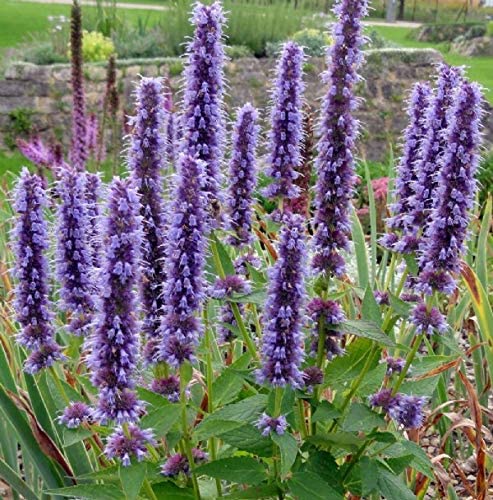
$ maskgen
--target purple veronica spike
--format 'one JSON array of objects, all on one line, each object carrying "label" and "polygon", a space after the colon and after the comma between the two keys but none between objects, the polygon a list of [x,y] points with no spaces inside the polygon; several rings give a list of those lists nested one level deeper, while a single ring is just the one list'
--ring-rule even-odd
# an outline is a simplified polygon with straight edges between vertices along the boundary
[{"label": "purple veronica spike", "polygon": [[267,436],[273,431],[279,435],[283,435],[286,430],[288,425],[285,416],[281,415],[275,418],[263,413],[257,422],[256,425],[257,428],[262,431],[262,436]]},{"label": "purple veronica spike", "polygon": [[78,0],[73,1],[71,13],[71,33],[70,42],[72,65],[72,97],[73,101],[72,106],[72,132],[70,158],[73,167],[79,170],[84,170],[88,155],[86,126],[87,128],[86,115],[86,109],[84,87],[82,41],[83,37],[82,28],[82,14],[80,5]]},{"label": "purple veronica spike", "polygon": [[142,78],[136,92],[137,106],[137,115],[133,120],[133,132],[129,152],[129,163],[140,197],[140,212],[143,224],[141,293],[144,319],[142,329],[149,343],[146,349],[146,357],[148,362],[152,361],[163,312],[164,300],[162,285],[166,281],[165,264],[165,246],[161,171],[164,167],[165,143],[163,136],[165,118],[163,84],[159,78]]},{"label": "purple veronica spike", "polygon": [[353,92],[354,86],[359,80],[357,69],[362,59],[361,47],[363,43],[361,18],[367,14],[367,0],[339,0],[335,8],[335,12],[339,19],[333,30],[334,45],[328,51],[328,62],[329,70],[327,75],[330,86],[323,105],[321,124],[321,138],[318,145],[319,153],[315,164],[318,175],[315,200],[316,210],[315,218],[316,232],[314,241],[316,253],[312,264],[317,271],[341,276],[344,272],[344,261],[337,251],[347,248],[350,229],[349,215],[351,198],[355,179],[353,157],[357,132],[357,122],[353,115],[357,102]]},{"label": "purple veronica spike", "polygon": [[411,314],[411,322],[415,325],[417,333],[423,333],[427,335],[432,335],[435,330],[443,334],[447,329],[447,323],[445,318],[437,307],[432,307],[429,311],[425,303],[422,302],[417,304]]},{"label": "purple veronica spike", "polygon": [[186,360],[192,360],[194,348],[202,332],[202,326],[196,315],[203,298],[203,289],[205,258],[205,214],[206,200],[204,190],[205,163],[189,156],[181,156],[179,163],[179,174],[174,195],[174,201],[170,217],[171,222],[167,237],[168,241],[167,278],[164,288],[165,300],[165,313],[162,323],[162,341],[158,355],[158,360],[163,360],[175,366],[180,365]]},{"label": "purple veronica spike", "polygon": [[98,144],[99,122],[97,115],[95,113],[91,113],[87,119],[86,128],[86,143],[88,151],[94,154],[97,150]]},{"label": "purple veronica spike", "polygon": [[295,198],[299,193],[299,189],[293,182],[298,176],[296,170],[301,161],[300,151],[303,134],[302,102],[304,89],[303,74],[304,53],[302,48],[294,42],[290,41],[285,43],[276,70],[276,76],[272,93],[273,103],[271,115],[270,152],[269,167],[266,174],[273,179],[273,183],[266,188],[265,194],[269,197]]},{"label": "purple veronica spike", "polygon": [[92,411],[90,407],[86,404],[82,402],[71,402],[69,406],[66,408],[61,416],[57,418],[58,423],[62,424],[66,426],[71,429],[80,427],[84,423],[92,424],[94,420]]},{"label": "purple veronica spike", "polygon": [[86,207],[88,223],[87,232],[87,236],[91,250],[92,264],[94,268],[99,268],[101,264],[101,238],[99,230],[100,222],[100,217],[99,200],[101,188],[101,180],[98,174],[90,173],[86,173],[85,194]]},{"label": "purple veronica spike", "polygon": [[416,429],[422,426],[424,418],[423,411],[423,407],[426,402],[426,398],[417,396],[413,396],[402,394],[396,395],[399,396],[394,404],[390,406],[388,412],[390,416],[406,429]]},{"label": "purple veronica spike", "polygon": [[148,456],[148,452],[147,445],[155,446],[156,442],[154,438],[152,430],[148,429],[142,430],[137,425],[129,424],[127,431],[121,427],[117,427],[113,434],[108,437],[104,452],[107,458],[112,459],[117,458],[121,461],[123,466],[129,466],[131,463],[131,457],[134,456],[139,462]]},{"label": "purple veronica spike", "polygon": [[481,90],[477,84],[464,82],[459,90],[454,107],[450,109],[448,117],[449,127],[447,134],[447,142],[448,146],[443,158],[443,165],[440,171],[435,205],[431,217],[431,223],[426,232],[426,246],[419,263],[423,270],[419,278],[420,282],[418,288],[430,295],[434,289],[447,293],[452,293],[456,285],[450,273],[458,273],[460,269],[460,257],[463,252],[470,216],[469,210],[473,207],[476,190],[475,174],[479,163],[479,150],[481,142],[480,123],[482,113],[481,108],[483,99]]},{"label": "purple veronica spike", "polygon": [[305,297],[305,281],[306,251],[304,239],[303,217],[288,212],[285,217],[280,237],[279,258],[270,273],[270,281],[265,309],[264,322],[265,327],[262,345],[262,367],[258,374],[259,382],[266,382],[276,387],[290,386],[299,387],[303,385],[303,380],[300,366],[303,359],[303,342],[301,328],[303,320],[303,308]]},{"label": "purple veronica spike", "polygon": [[134,289],[138,279],[138,263],[141,240],[140,235],[139,201],[134,187],[129,179],[123,180],[116,178],[111,185],[105,231],[105,242],[106,254],[101,276],[101,292],[102,296],[99,307],[99,316],[96,329],[90,341],[91,354],[88,363],[92,373],[92,382],[100,389],[99,404],[96,415],[100,421],[115,420],[120,423],[137,419],[140,408],[135,396],[131,389],[134,385],[133,376],[137,360],[138,348],[138,332],[136,318],[136,301]]},{"label": "purple veronica spike", "polygon": [[248,103],[238,110],[237,117],[233,133],[232,146],[232,155],[229,167],[229,188],[227,201],[229,214],[229,227],[234,233],[229,240],[232,245],[237,246],[245,245],[251,242],[253,192],[256,185],[256,162],[255,153],[259,131],[257,110]]},{"label": "purple veronica spike", "polygon": [[220,3],[216,2],[210,5],[204,5],[198,2],[194,6],[192,21],[195,27],[194,35],[187,49],[188,58],[184,75],[186,84],[183,102],[183,123],[184,127],[183,148],[185,154],[197,157],[205,162],[206,168],[205,184],[203,189],[207,194],[209,212],[215,219],[218,215],[220,208],[219,204],[220,199],[222,148],[224,137],[223,95],[224,80],[223,69],[224,62],[223,33],[223,25],[225,21]]},{"label": "purple veronica spike", "polygon": [[16,188],[14,207],[17,217],[13,233],[14,239],[15,268],[14,273],[16,280],[14,306],[21,331],[17,338],[19,343],[33,351],[27,360],[25,366],[25,371],[32,374],[52,364],[63,357],[58,346],[54,340],[54,332],[52,324],[52,317],[48,301],[48,264],[45,254],[49,245],[49,240],[43,210],[46,205],[46,199],[41,178],[24,168]]},{"label": "purple veronica spike", "polygon": [[61,201],[57,215],[58,222],[57,233],[57,254],[56,258],[57,276],[61,285],[60,292],[62,303],[62,307],[70,316],[68,330],[71,334],[83,336],[87,335],[91,329],[95,307],[93,296],[95,291],[91,274],[92,268],[92,254],[88,239],[89,230],[90,228],[85,200],[86,186],[86,175],[71,168],[62,172],[57,191]]},{"label": "purple veronica spike", "polygon": [[174,168],[176,160],[177,135],[176,124],[176,115],[173,104],[173,97],[171,91],[169,91],[165,96],[164,105],[166,118],[165,129],[165,142],[166,146],[165,148],[167,164],[172,168]]},{"label": "purple veronica spike", "polygon": [[419,160],[416,165],[417,179],[414,185],[415,194],[410,205],[412,209],[408,219],[409,225],[418,228],[426,227],[430,220],[430,211],[433,205],[438,179],[437,175],[441,168],[444,152],[448,147],[446,133],[448,125],[448,113],[454,101],[454,90],[459,86],[462,79],[463,72],[461,68],[450,67],[443,63],[440,67],[435,97],[428,110],[425,127],[428,131],[422,142],[422,150]]},{"label": "purple veronica spike", "polygon": [[392,216],[387,221],[388,227],[393,230],[399,230],[403,233],[401,242],[390,235],[385,235],[381,243],[389,249],[397,249],[395,244],[399,243],[401,252],[414,251],[416,248],[406,242],[406,237],[414,235],[417,230],[413,227],[409,233],[407,221],[412,208],[415,184],[417,180],[416,165],[420,158],[422,141],[428,132],[426,121],[427,112],[432,96],[432,91],[429,84],[420,82],[414,85],[408,109],[409,123],[405,131],[403,153],[397,168],[397,175],[395,183],[395,194],[396,202],[391,208]]}]

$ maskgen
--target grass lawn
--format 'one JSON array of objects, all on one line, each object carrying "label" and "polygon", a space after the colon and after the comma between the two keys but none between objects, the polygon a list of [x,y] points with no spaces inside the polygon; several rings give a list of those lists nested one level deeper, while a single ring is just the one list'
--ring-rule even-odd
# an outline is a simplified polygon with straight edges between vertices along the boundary
[{"label": "grass lawn", "polygon": [[378,26],[372,26],[371,29],[377,31],[381,36],[398,44],[404,47],[413,48],[434,48],[440,51],[443,55],[446,62],[452,65],[461,66],[466,66],[468,75],[470,79],[477,81],[483,85],[485,89],[485,94],[489,101],[493,103],[493,57],[467,57],[449,52],[446,44],[437,44],[421,42],[414,40],[409,37],[412,29],[406,28]]}]

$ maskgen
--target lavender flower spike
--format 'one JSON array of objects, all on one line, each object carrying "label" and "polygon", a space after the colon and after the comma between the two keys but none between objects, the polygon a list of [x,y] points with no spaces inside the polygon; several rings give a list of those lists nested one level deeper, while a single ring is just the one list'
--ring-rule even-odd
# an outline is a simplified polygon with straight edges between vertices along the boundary
[{"label": "lavender flower spike", "polygon": [[30,173],[25,167],[16,188],[14,208],[17,215],[16,223],[13,231],[15,263],[14,275],[16,279],[14,306],[21,331],[17,338],[19,343],[33,351],[27,360],[25,366],[25,371],[32,374],[43,368],[51,366],[55,361],[62,358],[59,346],[55,343],[52,316],[48,301],[48,264],[45,254],[48,248],[49,242],[46,224],[43,213],[46,202],[45,192],[42,186],[42,179],[38,176]]},{"label": "lavender flower spike", "polygon": [[256,164],[255,153],[259,131],[257,110],[248,102],[238,110],[237,118],[233,134],[232,147],[232,155],[229,167],[229,174],[230,182],[227,202],[229,214],[229,226],[234,233],[230,238],[229,242],[235,246],[245,245],[251,242],[252,214],[252,197],[256,184]]},{"label": "lavender flower spike", "polygon": [[138,348],[138,331],[136,319],[136,299],[134,291],[138,278],[138,264],[141,242],[140,233],[139,202],[136,191],[129,179],[123,180],[116,178],[112,183],[110,191],[104,241],[106,253],[101,275],[101,300],[99,306],[99,316],[96,328],[90,342],[91,353],[88,363],[91,370],[93,384],[100,389],[99,402],[95,415],[100,421],[114,420],[120,423],[136,420],[140,407],[132,390],[134,383],[133,378],[137,360]]},{"label": "lavender flower spike", "polygon": [[323,104],[321,127],[321,138],[318,145],[319,154],[315,164],[318,175],[315,204],[316,208],[315,220],[316,232],[314,240],[315,250],[313,265],[316,271],[341,276],[344,272],[344,261],[338,251],[347,248],[350,229],[349,215],[351,198],[355,179],[354,168],[354,152],[357,133],[357,122],[352,113],[358,104],[353,93],[354,86],[359,80],[357,69],[362,59],[361,47],[363,42],[361,18],[367,14],[367,0],[339,0],[335,7],[335,13],[339,19],[333,30],[334,45],[328,51],[328,73],[329,89]]},{"label": "lavender flower spike", "polygon": [[264,318],[264,335],[262,343],[262,367],[258,373],[259,382],[267,382],[275,387],[283,387],[287,385],[294,387],[300,387],[304,385],[300,366],[303,359],[303,342],[301,328],[303,321],[303,307],[305,299],[305,277],[306,255],[303,220],[301,216],[289,213],[285,216],[280,238],[279,258],[270,273],[270,280]]},{"label": "lavender flower spike", "polygon": [[166,278],[165,267],[165,248],[164,227],[161,172],[164,166],[165,154],[165,143],[163,136],[165,117],[163,84],[159,78],[142,78],[136,92],[137,104],[137,116],[132,120],[133,132],[130,145],[128,162],[140,197],[140,211],[143,225],[142,258],[141,262],[142,272],[141,293],[144,319],[142,329],[147,339],[146,354],[147,361],[152,361],[160,326],[164,303],[164,295],[161,287]]},{"label": "lavender flower spike", "polygon": [[435,290],[451,294],[456,286],[455,279],[449,274],[460,272],[460,258],[464,248],[470,216],[469,210],[473,207],[476,190],[475,174],[479,163],[479,150],[481,143],[480,122],[482,114],[482,91],[476,83],[464,82],[459,90],[454,107],[449,112],[448,118],[449,126],[447,137],[448,147],[443,159],[443,164],[439,177],[436,200],[431,216],[432,221],[426,232],[426,246],[419,262],[423,270],[419,278],[419,288],[430,295]]},{"label": "lavender flower spike", "polygon": [[170,216],[171,221],[168,236],[167,280],[164,287],[165,301],[165,314],[161,325],[162,341],[156,361],[165,361],[174,366],[180,365],[186,360],[193,361],[194,348],[202,332],[202,327],[196,315],[201,304],[204,294],[203,287],[205,259],[205,235],[206,197],[203,190],[205,183],[205,163],[192,157],[181,155],[179,162],[179,174],[174,195],[174,202]]},{"label": "lavender flower spike", "polygon": [[[412,204],[417,177],[416,164],[419,160],[422,149],[421,144],[428,131],[425,118],[431,100],[432,92],[430,85],[426,83],[418,82],[414,87],[412,92],[408,110],[409,124],[405,131],[403,153],[398,166],[394,194],[396,201],[391,208],[392,216],[387,221],[387,226],[393,230],[402,231],[401,240],[388,245],[392,241],[384,236],[382,243],[392,249],[399,247],[400,251],[404,252],[416,250],[407,243],[413,242],[413,236],[416,232],[415,227],[409,230],[407,218],[412,210]],[[405,241],[410,237],[410,242]]]},{"label": "lavender flower spike", "polygon": [[88,224],[88,239],[91,250],[91,255],[93,268],[99,268],[101,265],[101,237],[99,233],[100,217],[99,199],[101,192],[101,180],[98,174],[92,173],[86,173],[85,192],[85,196]]},{"label": "lavender flower spike", "polygon": [[411,204],[413,209],[408,218],[409,225],[418,228],[427,226],[430,221],[430,214],[436,195],[435,191],[438,184],[438,174],[442,164],[444,151],[448,149],[446,132],[448,127],[448,117],[449,111],[454,101],[454,91],[460,84],[463,77],[462,69],[442,64],[440,67],[436,93],[435,97],[428,110],[425,127],[428,131],[422,142],[422,151],[420,159],[416,165],[417,179],[414,185],[415,194]]},{"label": "lavender flower spike", "polygon": [[57,245],[56,265],[58,279],[61,285],[60,292],[62,303],[62,308],[70,315],[68,331],[73,334],[83,336],[88,334],[92,325],[95,304],[93,298],[95,289],[92,277],[92,254],[88,239],[89,230],[90,228],[85,200],[86,186],[86,175],[71,168],[62,172],[57,188],[58,194],[61,200],[58,210]]},{"label": "lavender flower spike", "polygon": [[303,106],[302,101],[304,89],[303,74],[304,53],[302,48],[294,42],[290,41],[285,43],[276,70],[276,77],[272,93],[273,103],[271,114],[270,149],[270,157],[267,175],[273,179],[273,183],[266,188],[265,193],[267,197],[295,198],[299,193],[299,188],[293,183],[298,175],[295,169],[299,166],[301,159],[300,149],[301,150],[303,134]]},{"label": "lavender flower spike", "polygon": [[82,44],[83,35],[82,28],[82,17],[81,8],[78,0],[73,1],[71,13],[71,31],[70,42],[72,65],[72,80],[71,78],[73,100],[72,107],[72,132],[70,158],[72,165],[78,170],[84,170],[88,156],[87,137],[87,132],[86,109],[84,87],[83,63]]},{"label": "lavender flower spike", "polygon": [[224,82],[223,67],[224,63],[223,30],[224,18],[221,5],[218,1],[210,5],[204,5],[197,1],[194,8],[192,20],[195,26],[194,36],[188,46],[187,53],[187,62],[184,76],[186,84],[182,108],[183,112],[183,152],[204,161],[206,165],[205,183],[203,190],[207,193],[208,205],[208,211],[215,220],[220,212],[220,199],[222,148],[224,140],[224,127],[223,94]]},{"label": "lavender flower spike", "polygon": [[108,437],[104,451],[106,457],[110,459],[117,458],[121,461],[123,466],[131,466],[131,457],[134,456],[139,462],[148,456],[148,452],[147,445],[155,446],[157,444],[151,429],[142,430],[136,424],[130,424],[127,431],[121,427],[117,427],[113,434]]}]

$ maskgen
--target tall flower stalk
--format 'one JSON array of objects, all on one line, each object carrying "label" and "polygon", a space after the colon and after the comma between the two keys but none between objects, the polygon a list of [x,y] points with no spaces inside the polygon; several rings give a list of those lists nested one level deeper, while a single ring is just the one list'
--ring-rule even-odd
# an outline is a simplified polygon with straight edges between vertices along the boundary
[{"label": "tall flower stalk", "polygon": [[101,217],[99,204],[101,192],[101,180],[98,174],[92,173],[86,173],[85,190],[85,197],[88,225],[87,232],[87,236],[91,251],[92,264],[94,269],[100,268],[101,264],[101,236],[99,232],[100,226],[100,217]]},{"label": "tall flower stalk", "polygon": [[446,136],[447,148],[444,155],[437,185],[434,207],[431,213],[431,223],[426,230],[425,247],[420,259],[421,273],[419,287],[429,295],[435,290],[446,293],[452,293],[456,286],[454,275],[460,272],[460,258],[464,248],[470,216],[470,211],[473,207],[477,184],[475,178],[479,162],[479,151],[481,143],[480,123],[482,112],[481,108],[483,99],[480,87],[474,83],[464,82],[459,89],[454,105],[449,109],[447,119],[449,125]]},{"label": "tall flower stalk", "polygon": [[302,326],[305,295],[306,253],[304,237],[305,230],[302,217],[295,214],[287,213],[284,217],[280,238],[279,251],[279,257],[269,276],[270,282],[264,316],[264,332],[262,341],[261,368],[258,374],[259,381],[267,383],[274,387],[283,387],[287,386],[298,387],[303,386],[303,377],[300,368],[304,356],[303,349]]},{"label": "tall flower stalk", "polygon": [[185,71],[185,85],[183,104],[183,138],[182,143],[184,153],[205,162],[206,170],[205,183],[202,190],[207,194],[208,210],[213,219],[217,219],[220,209],[220,192],[222,180],[221,176],[222,148],[224,140],[224,120],[223,99],[224,79],[223,68],[224,64],[223,25],[225,21],[221,5],[218,1],[208,6],[197,2],[194,7],[192,20],[195,27],[193,38],[187,47],[187,61]]},{"label": "tall flower stalk", "polygon": [[140,199],[140,212],[143,230],[141,269],[142,267],[141,290],[143,319],[142,329],[147,339],[146,358],[150,363],[155,355],[164,303],[164,295],[162,286],[166,279],[165,267],[166,249],[164,233],[162,190],[163,181],[161,174],[165,161],[165,142],[163,137],[165,118],[163,85],[160,79],[142,78],[136,92],[136,100],[137,114],[132,121],[133,129],[128,156],[128,161]]},{"label": "tall flower stalk", "polygon": [[83,62],[82,45],[83,34],[82,29],[82,14],[80,5],[78,0],[73,0],[71,15],[71,30],[70,39],[71,61],[72,105],[72,131],[70,157],[73,167],[80,171],[84,170],[88,156],[86,124],[86,109],[84,87]]},{"label": "tall flower stalk", "polygon": [[62,172],[57,191],[61,201],[57,215],[58,224],[57,229],[57,251],[56,262],[58,279],[61,285],[60,292],[62,303],[62,307],[69,315],[68,331],[74,335],[85,336],[90,332],[95,307],[94,296],[92,253],[89,238],[91,230],[86,201],[86,175],[71,168]]},{"label": "tall flower stalk", "polygon": [[14,275],[16,279],[14,307],[21,331],[17,337],[18,343],[32,351],[25,363],[24,369],[27,373],[34,374],[44,368],[52,366],[54,362],[63,358],[60,348],[54,339],[53,318],[49,303],[48,272],[48,263],[46,255],[49,244],[47,226],[43,212],[47,202],[42,180],[38,175],[30,174],[28,170],[24,167],[15,191],[14,209],[17,215],[16,221],[13,233],[15,262]]},{"label": "tall flower stalk", "polygon": [[229,187],[227,200],[229,220],[229,226],[233,233],[229,241],[233,246],[246,245],[251,242],[253,192],[255,188],[257,179],[256,164],[256,149],[259,131],[257,111],[249,102],[238,110],[237,117],[233,133],[232,146],[232,154],[229,169]]},{"label": "tall flower stalk", "polygon": [[101,275],[101,297],[96,328],[89,344],[91,353],[88,364],[92,372],[92,382],[99,390],[98,406],[95,414],[97,419],[103,422],[112,421],[119,423],[134,421],[138,418],[141,408],[134,391],[134,373],[137,361],[138,349],[138,327],[136,313],[136,299],[134,289],[138,280],[138,264],[140,256],[141,237],[140,233],[139,202],[136,191],[130,179],[122,180],[115,178],[111,184],[104,238],[105,257]]},{"label": "tall flower stalk", "polygon": [[203,190],[205,183],[205,163],[192,157],[182,155],[180,159],[174,201],[170,214],[170,225],[168,235],[168,254],[166,270],[167,278],[164,286],[165,304],[165,312],[162,322],[161,331],[162,339],[157,359],[178,367],[187,360],[193,361],[195,347],[203,330],[201,323],[197,315],[204,296],[204,284],[206,213],[206,198]]},{"label": "tall flower stalk", "polygon": [[273,198],[277,197],[290,199],[294,197],[300,192],[294,182],[298,175],[296,170],[300,163],[300,151],[303,133],[302,102],[304,89],[303,74],[304,53],[302,48],[294,42],[289,41],[284,44],[276,70],[276,74],[272,96],[273,102],[271,114],[270,149],[269,167],[266,174],[274,181],[264,190],[267,196]]},{"label": "tall flower stalk", "polygon": [[359,80],[357,70],[362,60],[361,48],[363,44],[362,27],[361,19],[367,14],[367,0],[339,0],[334,10],[338,20],[333,29],[334,43],[328,52],[328,75],[329,89],[323,103],[321,123],[321,138],[318,144],[319,153],[315,163],[318,176],[316,187],[316,210],[315,219],[316,233],[314,238],[315,252],[313,266],[319,272],[341,276],[344,272],[344,260],[339,251],[348,248],[348,236],[350,232],[349,213],[355,178],[354,167],[354,153],[357,134],[357,121],[353,115],[357,102],[354,92],[354,86]]}]

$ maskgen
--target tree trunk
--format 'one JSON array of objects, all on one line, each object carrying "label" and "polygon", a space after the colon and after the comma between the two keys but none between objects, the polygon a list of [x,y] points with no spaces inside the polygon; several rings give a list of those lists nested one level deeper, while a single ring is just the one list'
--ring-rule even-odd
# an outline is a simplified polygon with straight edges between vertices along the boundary
[{"label": "tree trunk", "polygon": [[386,21],[392,23],[396,21],[397,11],[397,0],[387,0],[386,15]]},{"label": "tree trunk", "polygon": [[398,14],[397,18],[400,20],[404,20],[405,8],[405,0],[399,0],[399,7]]}]

